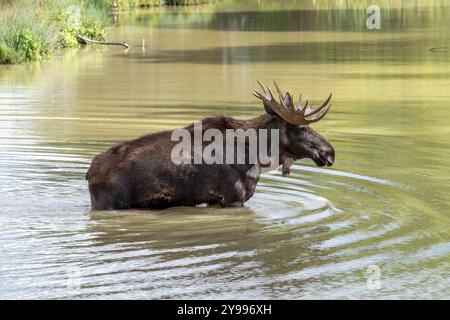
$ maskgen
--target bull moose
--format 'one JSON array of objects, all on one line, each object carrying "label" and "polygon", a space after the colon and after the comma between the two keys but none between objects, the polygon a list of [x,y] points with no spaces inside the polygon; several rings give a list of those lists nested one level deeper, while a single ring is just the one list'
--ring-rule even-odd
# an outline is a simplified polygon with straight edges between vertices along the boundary
[{"label": "bull moose", "polygon": [[[260,161],[239,163],[184,163],[178,164],[171,161],[172,151],[178,141],[172,141],[172,130],[146,135],[136,139],[120,143],[94,158],[86,175],[88,181],[92,210],[105,210],[137,208],[153,208],[158,209],[176,206],[193,206],[201,204],[213,205],[218,204],[222,207],[241,207],[253,195],[262,170],[272,164],[264,164]],[[302,108],[300,95],[297,107],[293,102],[293,96],[287,91],[284,95],[275,81],[275,86],[279,96],[278,102],[269,87],[265,87],[258,81],[263,93],[252,90],[252,94],[262,101],[266,112],[258,117],[246,120],[241,120],[222,115],[203,119],[201,130],[213,129],[217,132],[224,132],[229,129],[278,130],[277,141],[268,136],[268,144],[273,146],[276,141],[278,147],[275,164],[281,164],[283,175],[289,174],[290,168],[295,160],[309,157],[318,166],[330,166],[334,163],[335,151],[331,144],[308,125],[323,118],[330,108],[331,93],[322,105],[316,108],[308,107],[308,100]],[[184,128],[192,135],[194,134],[194,123]],[[249,143],[247,142],[245,151],[248,152]],[[204,145],[209,144],[203,140]]]}]

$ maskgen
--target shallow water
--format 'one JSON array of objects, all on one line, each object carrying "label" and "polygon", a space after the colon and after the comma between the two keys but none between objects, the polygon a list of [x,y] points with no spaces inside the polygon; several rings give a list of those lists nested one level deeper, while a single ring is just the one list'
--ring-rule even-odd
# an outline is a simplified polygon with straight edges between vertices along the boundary
[{"label": "shallow water", "polygon": [[[413,2],[406,7],[382,9],[382,30],[365,30],[365,8],[339,9],[319,1],[316,6],[289,1],[279,5],[249,1],[243,4],[230,2],[214,6],[154,10],[120,14],[109,37],[135,45],[128,52],[116,47],[91,47],[67,52],[47,62],[16,66],[0,66],[0,298],[320,298],[448,298],[450,294],[449,172],[450,160],[450,90],[449,8],[445,1]],[[338,155],[333,168],[318,168],[309,160],[297,161],[290,177],[282,177],[277,170],[264,174],[254,197],[241,209],[174,208],[163,211],[90,212],[89,196],[84,176],[92,157],[114,143],[159,130],[183,126],[202,117],[223,113],[242,118],[259,115],[264,109],[250,93],[257,79],[268,82],[276,78],[285,89],[299,91],[319,103],[332,90],[335,104],[326,119],[313,126],[333,144]],[[379,288],[373,285],[371,269],[380,272]],[[139,47],[143,38],[147,39],[145,51]]]}]

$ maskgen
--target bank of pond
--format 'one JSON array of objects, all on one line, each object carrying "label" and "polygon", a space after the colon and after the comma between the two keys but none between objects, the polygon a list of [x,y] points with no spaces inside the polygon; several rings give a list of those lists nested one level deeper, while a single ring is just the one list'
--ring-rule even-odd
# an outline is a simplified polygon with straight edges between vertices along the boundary
[{"label": "bank of pond", "polygon": [[118,10],[153,6],[194,5],[212,1],[210,0],[94,0],[89,1],[73,0],[54,1],[50,0],[19,0],[15,1],[5,0],[0,0],[0,64],[14,64],[32,61],[39,61],[51,57],[58,49],[67,48],[75,48],[79,46],[78,36],[86,37],[93,40],[102,41],[112,24],[111,13]]}]

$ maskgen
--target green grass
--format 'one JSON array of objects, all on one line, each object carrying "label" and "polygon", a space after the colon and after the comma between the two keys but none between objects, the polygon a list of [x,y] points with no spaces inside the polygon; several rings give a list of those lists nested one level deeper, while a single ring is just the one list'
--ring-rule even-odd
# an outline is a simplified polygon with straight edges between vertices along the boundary
[{"label": "green grass", "polygon": [[37,61],[48,58],[57,48],[78,47],[79,45],[75,37],[79,34],[97,40],[101,40],[109,24],[109,6],[104,1],[96,0],[89,1],[73,0],[52,1],[48,0],[17,0],[12,2],[0,0],[0,64],[11,64],[29,61]]}]

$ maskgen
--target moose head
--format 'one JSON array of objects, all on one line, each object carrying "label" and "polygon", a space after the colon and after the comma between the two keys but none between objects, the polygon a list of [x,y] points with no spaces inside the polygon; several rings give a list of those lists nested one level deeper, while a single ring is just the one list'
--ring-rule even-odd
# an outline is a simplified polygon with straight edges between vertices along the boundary
[{"label": "moose head", "polygon": [[318,167],[334,165],[335,151],[331,144],[323,137],[312,129],[309,125],[322,119],[331,107],[330,101],[332,96],[331,93],[322,105],[316,108],[308,106],[308,99],[303,108],[301,105],[301,94],[296,107],[293,102],[293,96],[288,91],[284,95],[275,81],[274,82],[280,101],[276,100],[271,90],[267,85],[266,89],[259,81],[257,81],[263,92],[252,91],[253,95],[262,100],[267,113],[278,118],[278,125],[280,132],[280,146],[283,150],[283,174],[289,173],[289,169],[295,159],[308,158],[314,161]]}]

